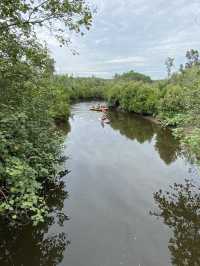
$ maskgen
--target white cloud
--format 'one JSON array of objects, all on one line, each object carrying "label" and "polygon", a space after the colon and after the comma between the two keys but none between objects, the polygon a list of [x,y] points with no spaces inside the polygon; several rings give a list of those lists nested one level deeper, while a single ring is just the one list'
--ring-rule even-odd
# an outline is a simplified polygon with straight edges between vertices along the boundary
[{"label": "white cloud", "polygon": [[80,76],[85,77],[94,75],[93,76],[101,77],[106,76],[110,76],[110,72],[102,71],[94,71],[90,70],[92,71],[82,71],[74,72],[73,74],[76,76]]},{"label": "white cloud", "polygon": [[124,72],[133,69],[151,75],[155,78],[163,77],[166,75],[163,63],[167,56],[173,56],[178,59],[178,63],[184,62],[185,54],[186,50],[191,48],[198,49],[200,46],[200,4],[199,0],[171,0],[167,1],[161,0],[156,0],[152,1],[146,0],[88,0],[93,6],[98,5],[97,13],[94,17],[94,24],[90,31],[82,38],[73,37],[72,46],[79,52],[79,56],[73,56],[71,52],[66,48],[60,48],[54,39],[45,32],[40,33],[41,38],[46,40],[55,58],[57,63],[56,67],[60,73],[68,72],[78,75],[95,75],[105,77],[111,76],[116,72]]},{"label": "white cloud", "polygon": [[97,45],[108,42],[108,38],[104,37],[106,38],[98,39],[96,39],[95,42]]},{"label": "white cloud", "polygon": [[131,57],[124,57],[116,58],[108,60],[102,61],[103,64],[120,64],[133,63],[135,65],[140,65],[140,66],[145,64],[146,60],[146,58],[137,56],[133,56]]}]

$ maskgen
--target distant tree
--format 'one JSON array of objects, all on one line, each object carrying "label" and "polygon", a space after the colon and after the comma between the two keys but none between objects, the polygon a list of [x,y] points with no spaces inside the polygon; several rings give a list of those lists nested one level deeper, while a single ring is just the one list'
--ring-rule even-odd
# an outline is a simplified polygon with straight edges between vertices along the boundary
[{"label": "distant tree", "polygon": [[179,70],[182,74],[184,72],[184,68],[183,64],[180,64]]},{"label": "distant tree", "polygon": [[168,57],[165,61],[165,66],[166,64],[168,78],[170,78],[172,71],[172,69],[174,65],[174,58],[170,57]]},{"label": "distant tree", "polygon": [[185,65],[186,68],[190,68],[195,65],[199,65],[200,63],[199,57],[199,53],[198,50],[191,49],[186,52],[187,63]]},{"label": "distant tree", "polygon": [[56,63],[54,59],[53,58],[49,58],[47,61],[46,68],[48,73],[52,75],[54,74],[55,70],[55,63]]},{"label": "distant tree", "polygon": [[118,79],[120,76],[120,75],[116,73],[114,76],[114,79]]},{"label": "distant tree", "polygon": [[131,71],[120,74],[115,74],[114,79],[118,79],[132,81],[130,80],[139,81],[150,82],[152,81],[150,77],[141,73],[136,72],[132,70]]}]

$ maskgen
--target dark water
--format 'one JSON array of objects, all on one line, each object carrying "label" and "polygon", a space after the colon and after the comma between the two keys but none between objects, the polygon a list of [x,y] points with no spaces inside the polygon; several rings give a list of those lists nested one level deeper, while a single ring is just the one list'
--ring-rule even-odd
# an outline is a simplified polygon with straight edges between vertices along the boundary
[{"label": "dark water", "polygon": [[[111,124],[103,127],[99,120],[101,114],[88,111],[90,103],[80,103],[73,106],[72,115],[70,122],[71,130],[65,141],[66,147],[64,152],[69,158],[66,162],[66,166],[71,171],[57,187],[53,188],[48,200],[51,211],[46,224],[36,228],[25,226],[12,229],[3,225],[1,227],[0,252],[0,266],[14,265],[33,266],[50,266],[54,265],[71,266],[158,266],[181,265],[200,265],[200,227],[199,218],[200,200],[195,188],[183,180],[188,177],[190,168],[189,164],[181,155],[179,144],[175,141],[170,132],[151,122],[138,116],[114,112],[110,112]],[[161,193],[153,194],[161,189],[168,190],[167,194]],[[173,187],[174,182],[184,185]]]}]

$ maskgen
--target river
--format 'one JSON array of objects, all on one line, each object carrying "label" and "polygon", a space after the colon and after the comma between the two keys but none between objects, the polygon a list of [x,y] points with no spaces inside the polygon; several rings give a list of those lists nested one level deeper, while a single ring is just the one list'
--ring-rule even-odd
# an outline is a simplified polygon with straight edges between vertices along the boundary
[{"label": "river", "polygon": [[[158,206],[159,198],[152,194],[161,189],[168,190],[169,186],[175,183],[184,183],[184,179],[190,175],[191,167],[182,154],[178,143],[173,137],[169,129],[164,129],[145,118],[132,114],[127,114],[114,111],[110,113],[111,123],[103,126],[100,121],[101,113],[89,111],[90,103],[76,103],[72,108],[72,116],[70,120],[70,131],[66,137],[64,153],[68,158],[64,164],[70,171],[59,185],[50,192],[49,204],[52,209],[45,225],[34,228],[29,225],[18,228],[11,229],[1,225],[0,266],[14,265],[19,266],[50,266],[54,265],[71,266],[155,266],[186,265],[190,264],[181,264],[186,259],[179,249],[175,251],[169,248],[171,239],[177,241],[176,231],[166,220]],[[160,220],[154,212],[159,213]],[[177,242],[173,247],[177,249]],[[169,217],[171,212],[166,212]],[[176,265],[178,259],[180,264]]]}]

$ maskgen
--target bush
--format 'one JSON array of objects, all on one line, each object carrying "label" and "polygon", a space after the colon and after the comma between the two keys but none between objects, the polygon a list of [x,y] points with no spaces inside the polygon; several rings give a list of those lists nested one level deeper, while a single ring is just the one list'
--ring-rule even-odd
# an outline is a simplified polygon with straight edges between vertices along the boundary
[{"label": "bush", "polygon": [[148,84],[146,84],[142,82],[122,82],[120,83],[116,83],[108,89],[108,91],[106,95],[108,102],[112,105],[116,105],[118,104],[121,108],[122,109],[126,111],[144,114],[155,114],[156,112],[156,107],[158,94],[158,90]]}]

